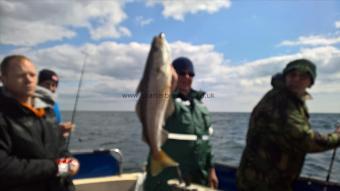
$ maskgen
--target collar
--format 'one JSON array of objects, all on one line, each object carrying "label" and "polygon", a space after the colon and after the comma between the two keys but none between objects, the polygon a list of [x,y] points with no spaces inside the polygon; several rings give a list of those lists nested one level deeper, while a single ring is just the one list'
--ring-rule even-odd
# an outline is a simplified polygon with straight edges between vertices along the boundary
[{"label": "collar", "polygon": [[191,89],[187,96],[185,96],[182,94],[177,90],[176,89],[173,93],[174,98],[178,98],[178,97],[182,99],[183,100],[190,100],[195,99],[200,100],[204,97],[205,93],[204,91],[199,91],[192,89]]},{"label": "collar", "polygon": [[310,100],[314,99],[313,98],[311,94],[306,91],[302,97],[300,98],[305,101]]},{"label": "collar", "polygon": [[294,98],[294,99],[304,103],[305,101],[310,100],[314,97],[311,96],[311,94],[309,94],[306,90],[302,96],[299,96],[294,93],[287,88],[283,88],[284,91],[288,93],[286,94],[290,97]]},{"label": "collar", "polygon": [[33,98],[35,108],[48,108],[46,107],[53,108],[54,106],[54,105],[56,97],[51,91],[46,88],[39,86],[38,85],[35,93],[34,98],[34,100]]},{"label": "collar", "polygon": [[[44,116],[45,116],[45,108],[47,107],[40,107],[38,108],[34,106],[32,106],[26,103],[21,103],[17,100],[14,98],[13,94],[10,93],[6,88],[2,87],[0,89],[0,94],[9,100],[5,101],[8,102],[6,103],[11,102],[19,107],[24,108],[27,110],[31,111],[36,117],[40,118]],[[37,97],[33,97],[33,103],[35,104],[38,98]]]},{"label": "collar", "polygon": [[21,105],[22,106],[27,109],[31,111],[36,117],[41,118],[45,116],[45,108],[36,108],[31,106],[26,103],[20,103]]}]

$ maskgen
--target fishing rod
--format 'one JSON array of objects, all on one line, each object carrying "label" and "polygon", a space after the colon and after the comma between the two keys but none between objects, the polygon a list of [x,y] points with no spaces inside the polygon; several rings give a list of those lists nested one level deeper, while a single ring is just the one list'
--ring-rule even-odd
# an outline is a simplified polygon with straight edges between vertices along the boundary
[{"label": "fishing rod", "polygon": [[[80,77],[78,85],[78,88],[75,100],[75,102],[73,110],[71,119],[71,123],[74,124],[76,114],[78,103],[80,92],[80,91],[82,84],[84,74],[86,65],[86,62],[88,55],[85,51],[85,53],[82,53],[85,55],[83,63]],[[70,133],[67,139],[66,144],[66,148],[70,147],[69,146],[72,132],[71,130]]]},{"label": "fishing rod", "polygon": [[[331,173],[332,171],[335,158],[337,149],[335,149],[337,148],[333,149],[332,157],[331,160],[327,175],[326,180],[326,185],[323,190],[323,191],[327,191],[328,190],[328,186],[330,178]],[[340,120],[338,120],[335,125],[337,127],[335,128],[340,128]]]}]

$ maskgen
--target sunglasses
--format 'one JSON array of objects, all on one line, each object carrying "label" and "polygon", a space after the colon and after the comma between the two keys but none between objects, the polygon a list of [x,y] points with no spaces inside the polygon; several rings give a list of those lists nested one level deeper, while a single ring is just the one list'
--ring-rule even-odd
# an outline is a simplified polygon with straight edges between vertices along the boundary
[{"label": "sunglasses", "polygon": [[190,72],[178,72],[178,75],[182,76],[189,75],[190,77],[194,77],[196,75],[194,73]]}]

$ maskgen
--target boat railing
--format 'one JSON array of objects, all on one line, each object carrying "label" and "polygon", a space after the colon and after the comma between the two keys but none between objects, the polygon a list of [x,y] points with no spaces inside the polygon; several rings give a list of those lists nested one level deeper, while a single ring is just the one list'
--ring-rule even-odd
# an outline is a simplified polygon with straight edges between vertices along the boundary
[{"label": "boat railing", "polygon": [[[71,153],[79,160],[81,168],[80,167],[80,172],[77,178],[87,178],[93,175],[94,176],[100,176],[99,167],[103,172],[103,169],[106,169],[106,173],[103,174],[103,176],[114,175],[121,175],[123,172],[123,162],[124,158],[122,153],[120,149],[116,148],[99,148],[95,149],[79,149],[71,150]],[[103,165],[100,168],[99,165]],[[92,164],[95,162],[97,164]]]},{"label": "boat railing", "polygon": [[113,148],[109,149],[111,153],[115,155],[116,157],[117,155],[116,160],[118,156],[119,160],[118,158],[119,168],[119,174],[120,176],[123,172],[123,155],[120,149],[116,148]]}]

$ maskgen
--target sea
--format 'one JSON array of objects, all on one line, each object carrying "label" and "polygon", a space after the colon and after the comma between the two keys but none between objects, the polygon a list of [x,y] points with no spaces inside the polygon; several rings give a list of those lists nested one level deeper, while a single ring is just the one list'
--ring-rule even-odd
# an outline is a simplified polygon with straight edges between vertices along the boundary
[{"label": "sea", "polygon": [[[122,151],[124,159],[123,164],[123,172],[143,171],[146,164],[146,160],[149,150],[147,146],[142,140],[141,134],[142,130],[141,124],[134,112],[100,111],[78,111],[75,117],[76,128],[72,134],[70,145],[70,150],[87,149],[110,148],[118,148]],[[239,164],[240,158],[245,145],[245,139],[247,131],[250,113],[234,113],[229,112],[225,113],[211,113],[213,122],[214,131],[211,140],[215,162],[236,166]],[[334,150],[331,150],[319,153],[308,154],[305,161],[302,173],[303,176],[317,178],[325,180],[328,172],[332,156]],[[340,118],[340,114],[326,114],[312,114],[310,119],[313,129],[322,133],[334,132],[335,128],[335,124]],[[331,180],[336,182],[340,182],[340,150],[335,158],[334,164],[332,169]],[[72,112],[66,111],[62,113],[65,121],[71,119]],[[296,161],[289,161],[293,163]]]}]

